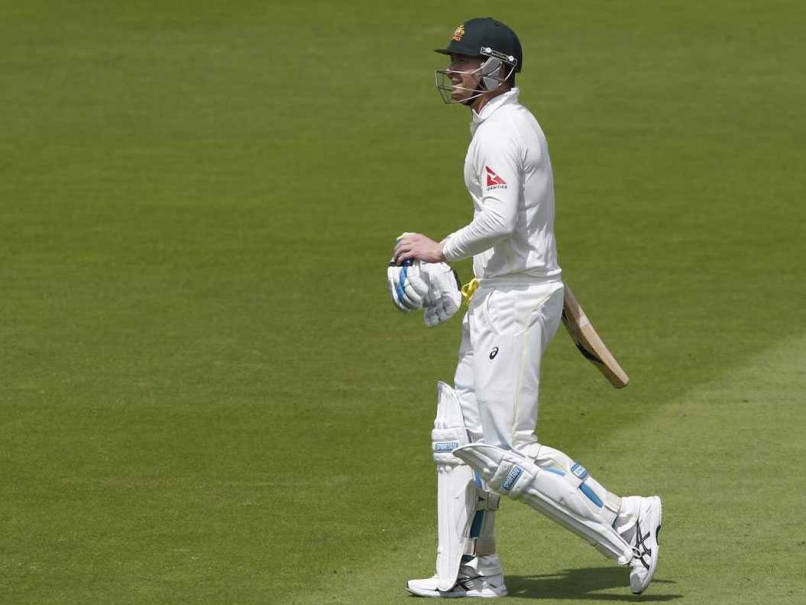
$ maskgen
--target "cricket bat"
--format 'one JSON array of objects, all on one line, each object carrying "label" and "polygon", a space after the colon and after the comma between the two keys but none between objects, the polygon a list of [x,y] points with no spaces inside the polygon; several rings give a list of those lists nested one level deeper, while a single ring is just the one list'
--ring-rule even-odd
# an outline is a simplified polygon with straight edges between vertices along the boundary
[{"label": "cricket bat", "polygon": [[624,388],[629,382],[629,377],[607,348],[599,336],[577,300],[566,283],[564,293],[564,302],[562,314],[562,320],[576,346],[585,358],[592,362],[615,388]]}]

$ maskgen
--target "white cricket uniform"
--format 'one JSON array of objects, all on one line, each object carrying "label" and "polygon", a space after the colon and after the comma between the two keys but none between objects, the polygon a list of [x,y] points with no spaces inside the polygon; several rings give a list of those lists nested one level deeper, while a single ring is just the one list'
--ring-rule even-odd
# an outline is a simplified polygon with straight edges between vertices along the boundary
[{"label": "white cricket uniform", "polygon": [[[563,303],[563,287],[553,231],[554,211],[553,178],[545,137],[533,115],[518,102],[518,88],[491,99],[479,114],[473,113],[472,138],[466,157],[464,177],[475,208],[472,222],[444,239],[444,257],[451,262],[473,256],[475,276],[481,281],[463,320],[462,337],[453,390],[441,385],[431,449],[437,464],[438,539],[436,577],[409,582],[409,591],[430,596],[461,596],[468,584],[456,581],[456,577],[481,575],[498,594],[505,593],[502,563],[495,551],[495,494],[508,495],[521,500],[596,546],[604,555],[633,567],[630,579],[633,592],[641,592],[651,578],[657,558],[657,544],[638,550],[650,533],[639,531],[638,514],[646,502],[656,502],[658,528],[660,523],[660,499],[620,498],[603,488],[582,465],[560,451],[539,443],[535,434],[541,357],[559,326]],[[465,423],[458,431],[451,423],[451,407]],[[440,593],[454,583],[451,595]]]},{"label": "white cricket uniform", "polygon": [[553,229],[554,217],[553,175],[545,136],[532,113],[518,102],[519,89],[515,88],[490,100],[478,115],[474,110],[471,128],[472,137],[465,160],[464,179],[474,205],[473,221],[444,239],[444,254],[448,262],[473,256],[474,275],[481,281],[463,321],[463,332],[454,384],[460,399],[468,428],[489,444],[518,449],[529,455],[538,446],[534,431],[537,420],[539,376],[541,356],[558,328],[562,310],[563,288]]},{"label": "white cricket uniform", "polygon": [[[553,231],[554,211],[553,178],[545,137],[533,115],[518,102],[518,88],[491,99],[479,114],[473,113],[472,135],[463,175],[474,205],[473,221],[444,239],[445,259],[454,261],[473,256],[475,276],[481,281],[464,318],[458,364],[454,379],[453,399],[442,386],[431,444],[438,470],[438,531],[437,576],[408,583],[410,592],[438,597],[461,574],[486,577],[490,586],[505,594],[503,568],[495,549],[494,527],[497,502],[492,492],[521,500],[596,546],[605,556],[632,566],[630,581],[633,592],[641,592],[651,578],[657,558],[657,542],[649,546],[642,543],[660,526],[660,500],[618,496],[606,490],[583,466],[560,451],[539,443],[535,434],[541,357],[559,326],[563,303],[563,287]],[[638,527],[639,510],[650,510],[649,502],[658,509],[655,517],[649,516],[649,534]],[[465,423],[458,432],[449,423],[451,401]],[[452,596],[462,595],[467,584],[454,584]],[[464,437],[472,443],[457,447]],[[447,446],[453,450],[443,460]]]}]

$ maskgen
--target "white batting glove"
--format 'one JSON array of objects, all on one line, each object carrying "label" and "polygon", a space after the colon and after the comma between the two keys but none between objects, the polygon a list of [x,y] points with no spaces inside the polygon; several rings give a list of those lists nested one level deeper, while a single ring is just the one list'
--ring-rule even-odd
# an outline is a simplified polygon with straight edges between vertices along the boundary
[{"label": "white batting glove", "polygon": [[462,299],[458,277],[454,270],[445,262],[438,263],[422,263],[420,271],[428,286],[424,302],[424,322],[426,326],[433,327],[451,318],[460,308]]},{"label": "white batting glove", "polygon": [[406,261],[400,267],[391,262],[387,269],[387,288],[394,303],[400,311],[407,312],[422,308],[429,288],[421,273],[423,264],[418,261]]}]

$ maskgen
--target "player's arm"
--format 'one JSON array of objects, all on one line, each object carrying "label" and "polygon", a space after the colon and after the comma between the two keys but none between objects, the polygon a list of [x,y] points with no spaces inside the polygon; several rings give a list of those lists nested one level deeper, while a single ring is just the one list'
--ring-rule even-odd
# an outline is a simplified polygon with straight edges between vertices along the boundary
[{"label": "player's arm", "polygon": [[479,153],[473,167],[480,181],[483,195],[480,212],[475,215],[472,222],[451,234],[442,241],[443,257],[448,261],[456,261],[476,255],[490,248],[499,240],[510,235],[516,228],[519,195],[521,188],[520,147],[514,138],[499,132],[486,136],[486,140],[480,141]]},{"label": "player's arm", "polygon": [[407,233],[398,240],[394,253],[394,260],[398,264],[410,259],[428,262],[456,261],[476,255],[492,247],[498,240],[511,234],[516,227],[519,193],[521,189],[520,160],[520,146],[515,138],[499,131],[487,135],[477,134],[486,138],[480,142],[478,156],[473,164],[483,191],[482,210],[476,214],[472,222],[438,242],[420,233]]}]

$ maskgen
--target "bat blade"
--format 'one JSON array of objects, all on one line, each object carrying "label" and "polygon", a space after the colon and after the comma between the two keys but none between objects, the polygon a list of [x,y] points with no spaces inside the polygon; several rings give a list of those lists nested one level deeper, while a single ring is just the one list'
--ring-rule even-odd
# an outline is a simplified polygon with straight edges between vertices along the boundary
[{"label": "bat blade", "polygon": [[613,386],[617,388],[624,388],[629,382],[629,377],[608,349],[598,334],[571,290],[566,283],[564,293],[564,302],[562,314],[562,320],[573,341],[583,356],[594,364]]}]

